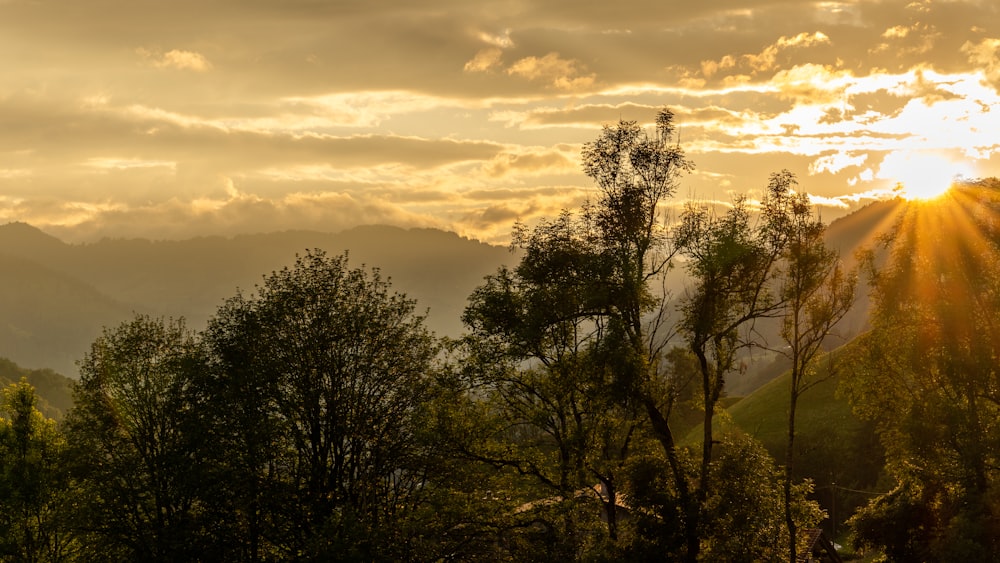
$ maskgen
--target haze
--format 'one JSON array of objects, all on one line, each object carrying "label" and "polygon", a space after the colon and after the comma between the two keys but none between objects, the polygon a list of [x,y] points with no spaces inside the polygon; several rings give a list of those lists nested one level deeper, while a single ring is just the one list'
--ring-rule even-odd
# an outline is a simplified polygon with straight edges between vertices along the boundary
[{"label": "haze", "polygon": [[759,191],[773,170],[791,169],[828,218],[866,201],[893,196],[896,184],[998,175],[996,130],[1000,130],[1000,24],[996,4],[983,1],[917,1],[593,2],[377,2],[256,1],[172,2],[0,0],[0,222],[25,221],[71,242],[110,237],[176,238],[304,228],[331,231],[372,223],[443,228],[488,242],[504,242],[517,218],[527,222],[582,203],[594,190],[578,165],[581,144],[596,137],[601,125],[628,118],[648,122],[663,105],[676,110],[683,145],[698,168],[683,183],[681,198],[729,201],[730,194]]}]

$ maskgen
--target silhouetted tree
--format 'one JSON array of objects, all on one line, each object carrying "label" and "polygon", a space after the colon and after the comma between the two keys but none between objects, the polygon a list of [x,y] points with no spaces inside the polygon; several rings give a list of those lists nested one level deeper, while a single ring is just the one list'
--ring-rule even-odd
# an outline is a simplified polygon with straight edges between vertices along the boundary
[{"label": "silhouetted tree", "polygon": [[[525,257],[513,272],[503,268],[472,295],[463,319],[471,331],[466,341],[470,379],[491,407],[496,431],[490,438],[470,445],[466,453],[474,459],[513,469],[531,479],[538,492],[522,499],[537,508],[522,518],[536,518],[543,506],[552,514],[559,504],[558,522],[551,522],[556,552],[548,555],[565,559],[582,558],[584,549],[595,549],[595,536],[618,540],[619,471],[639,420],[634,409],[624,408],[615,398],[616,381],[604,358],[607,354],[604,289],[594,284],[606,267],[593,239],[588,240],[579,223],[567,213],[530,231],[519,229],[514,242],[525,249]],[[602,513],[606,515],[606,526],[598,521]]]},{"label": "silhouetted tree", "polygon": [[415,435],[430,388],[432,363],[439,347],[424,325],[424,318],[414,314],[414,301],[394,292],[378,273],[349,268],[346,255],[332,258],[317,250],[298,258],[294,266],[271,274],[252,296],[238,295],[227,302],[210,324],[207,338],[219,361],[212,387],[223,427],[214,431],[228,448],[235,448],[230,470],[245,481],[232,489],[229,503],[237,517],[245,544],[240,548],[248,560],[291,557],[357,559],[408,558],[405,520],[430,484],[426,450]]},{"label": "silhouetted tree", "polygon": [[798,538],[793,503],[795,421],[798,401],[803,392],[835,374],[827,373],[822,379],[817,373],[814,363],[826,340],[854,302],[855,274],[844,272],[836,252],[828,249],[824,241],[825,224],[815,215],[807,193],[791,191],[797,183],[794,176],[786,170],[772,175],[770,193],[779,202],[775,207],[783,211],[775,218],[777,228],[786,232],[788,237],[778,274],[781,300],[785,303],[781,335],[787,347],[780,350],[791,362],[787,437],[784,470],[784,510],[789,539],[789,561],[797,560]]},{"label": "silhouetted tree", "polygon": [[[671,233],[660,208],[675,191],[680,174],[692,168],[676,141],[673,115],[667,109],[658,113],[653,131],[645,132],[633,121],[604,128],[597,140],[583,147],[584,170],[597,184],[598,195],[577,217],[567,212],[530,230],[519,225],[513,243],[524,252],[521,262],[513,272],[501,271],[473,296],[466,322],[487,342],[499,343],[506,356],[540,363],[508,387],[528,394],[537,410],[550,414],[545,423],[561,421],[561,405],[543,400],[536,392],[539,372],[567,397],[581,379],[566,379],[564,368],[584,362],[606,375],[605,394],[622,413],[641,411],[662,451],[671,481],[669,491],[679,508],[671,525],[682,530],[679,551],[688,561],[698,559],[702,543],[710,535],[709,502],[720,490],[713,482],[713,418],[727,375],[739,369],[739,351],[756,343],[746,338],[758,319],[777,316],[783,303],[773,292],[778,265],[788,244],[787,224],[793,211],[787,184],[771,183],[760,216],[754,215],[742,199],[720,217],[707,208],[689,204]],[[669,419],[682,392],[691,388],[692,380],[701,387],[698,404],[704,414],[704,438],[696,472],[690,472],[688,453],[675,436]],[[681,298],[680,319],[672,326],[670,296],[663,281],[675,254],[683,254],[692,289]],[[670,337],[680,334],[695,360],[695,374],[679,368],[690,364],[675,354],[667,356]],[[610,419],[593,418],[590,423],[607,428]],[[524,385],[524,376],[533,377],[531,385]]]},{"label": "silhouetted tree", "polygon": [[84,558],[144,561],[172,561],[195,558],[198,544],[195,522],[198,509],[194,465],[196,446],[184,429],[190,410],[184,399],[191,372],[205,363],[204,352],[194,334],[181,322],[138,316],[133,320],[104,331],[80,364],[81,377],[74,395],[75,405],[66,418],[66,436],[71,449],[69,461],[81,488],[75,524],[87,549]]},{"label": "silhouetted tree", "polygon": [[846,390],[858,415],[874,422],[886,451],[888,470],[897,481],[897,488],[864,508],[852,519],[860,544],[883,547],[894,560],[952,561],[957,560],[987,561],[1000,551],[1000,505],[996,500],[1000,462],[1000,372],[996,360],[1000,355],[1000,253],[1000,236],[994,219],[1000,205],[995,187],[979,185],[958,189],[944,201],[908,205],[889,239],[888,263],[877,265],[874,254],[869,254],[873,304],[870,332],[864,337],[857,369],[847,373]]},{"label": "silhouetted tree", "polygon": [[[788,229],[796,213],[794,199],[789,196],[790,184],[777,175],[767,186],[759,214],[752,213],[745,199],[739,197],[724,214],[718,215],[709,207],[691,203],[687,204],[674,233],[674,241],[691,277],[691,287],[681,301],[680,334],[697,360],[700,379],[703,414],[701,453],[698,474],[692,494],[679,487],[684,513],[688,561],[698,557],[705,505],[716,490],[711,469],[715,410],[724,390],[727,377],[739,372],[743,365],[742,351],[765,344],[754,329],[757,321],[779,315],[784,305],[784,296],[775,293],[780,263],[787,250],[791,234]],[[665,432],[659,431],[658,436],[666,449],[674,447]]]}]

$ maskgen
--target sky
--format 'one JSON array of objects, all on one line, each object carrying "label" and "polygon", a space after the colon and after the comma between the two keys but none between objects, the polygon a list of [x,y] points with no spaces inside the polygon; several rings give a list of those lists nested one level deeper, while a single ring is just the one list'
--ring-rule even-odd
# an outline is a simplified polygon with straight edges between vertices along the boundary
[{"label": "sky", "polygon": [[334,232],[366,223],[440,228],[488,242],[505,243],[515,221],[530,223],[595,197],[595,188],[580,169],[580,149],[606,126],[623,119],[649,124],[663,106],[675,112],[682,147],[694,164],[669,207],[688,200],[729,202],[736,194],[759,195],[770,173],[790,169],[827,219],[873,200],[962,178],[1000,176],[1000,12],[994,0],[855,0],[814,2],[799,0],[619,0],[612,2],[553,0],[171,0],[0,0],[0,222],[24,221],[71,242],[113,237],[180,238],[303,229]]}]

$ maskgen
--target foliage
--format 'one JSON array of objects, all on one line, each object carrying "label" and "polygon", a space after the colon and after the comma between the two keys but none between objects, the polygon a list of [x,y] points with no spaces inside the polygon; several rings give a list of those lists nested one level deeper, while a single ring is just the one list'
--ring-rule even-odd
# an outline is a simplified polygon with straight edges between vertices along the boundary
[{"label": "foliage", "polygon": [[[953,553],[966,553],[971,560],[986,560],[986,554],[1000,551],[1000,506],[996,502],[998,455],[1000,451],[1000,396],[996,382],[1000,340],[995,321],[1000,309],[1000,263],[997,252],[998,234],[991,218],[998,208],[994,191],[958,191],[949,207],[910,206],[899,222],[893,238],[886,241],[891,251],[888,262],[880,268],[870,259],[874,306],[871,331],[864,339],[857,369],[850,375],[846,389],[859,415],[874,421],[887,453],[888,467],[899,484],[895,492],[878,499],[853,519],[863,544],[883,546],[892,557],[905,558],[916,552],[926,561],[951,560]],[[901,543],[893,533],[880,536],[871,532],[891,528],[910,531],[909,539]],[[953,241],[946,248],[939,240]]]},{"label": "foliage", "polygon": [[60,470],[59,462],[66,445],[64,437],[59,433],[53,420],[44,417],[37,409],[37,400],[33,387],[23,379],[3,390],[2,412],[7,416],[0,419],[0,559],[7,561],[27,561],[44,562],[65,560],[73,551],[74,545],[65,517],[65,508],[72,496],[66,474]]},{"label": "foliage", "polygon": [[[9,389],[0,436],[0,549],[11,560],[282,561],[778,560],[796,554],[795,531],[823,519],[809,481],[793,481],[796,400],[809,387],[830,396],[829,373],[816,365],[823,342],[852,297],[852,281],[821,241],[825,229],[787,171],[772,175],[759,209],[743,197],[723,212],[690,203],[673,226],[660,213],[690,164],[677,143],[672,114],[664,109],[648,131],[629,121],[610,126],[583,149],[584,170],[598,186],[596,200],[532,227],[517,225],[512,241],[522,260],[489,276],[471,295],[462,319],[469,331],[460,341],[441,342],[428,330],[414,300],[394,291],[378,271],[350,267],[348,258],[311,250],[254,289],[226,300],[201,334],[188,330],[183,322],[141,316],[103,332],[83,359],[74,405],[61,428],[41,416],[28,383]],[[858,412],[877,424],[900,488],[874,502],[855,519],[859,540],[900,559],[944,560],[949,553],[975,560],[996,549],[996,410],[993,319],[1000,303],[999,260],[975,261],[994,247],[992,235],[961,253],[962,275],[933,267],[915,291],[906,282],[935,262],[911,244],[875,277],[878,312],[871,335],[859,347],[865,359],[847,386]],[[743,434],[715,430],[728,379],[742,373],[749,349],[765,345],[758,322],[780,318],[792,366],[789,418],[784,472],[761,444]],[[676,262],[688,275],[687,292],[671,296],[665,279]],[[700,439],[679,441],[697,419],[701,420]],[[942,302],[921,301],[931,287]],[[962,314],[975,317],[971,327],[961,326]],[[913,297],[900,306],[894,292]],[[888,409],[904,416],[886,421]]]},{"label": "foliage", "polygon": [[[644,407],[639,397],[656,379],[651,360],[662,352],[667,336],[659,332],[664,316],[645,317],[659,304],[647,285],[665,273],[670,255],[659,213],[660,204],[675,191],[679,175],[691,167],[675,142],[671,112],[659,112],[653,132],[647,134],[635,121],[604,128],[596,141],[584,145],[583,170],[596,181],[600,196],[596,202],[586,204],[578,216],[566,212],[531,229],[518,224],[512,244],[524,253],[515,270],[501,269],[473,294],[463,319],[471,331],[468,346],[473,366],[482,366],[471,378],[486,397],[496,418],[493,451],[469,452],[472,457],[531,477],[551,496],[568,505],[592,503],[594,496],[602,499],[609,539],[618,541],[618,499],[619,475]],[[574,531],[579,525],[578,510],[570,506],[561,525],[565,537],[579,539],[562,555],[579,558],[585,541]],[[592,519],[600,511],[589,509]]]},{"label": "foliage", "polygon": [[[668,469],[682,547],[675,551],[691,561],[699,558],[716,493],[712,422],[727,376],[739,369],[741,349],[760,344],[752,330],[756,320],[778,315],[789,296],[775,292],[780,263],[789,257],[794,227],[814,239],[823,232],[807,220],[811,209],[804,198],[790,193],[794,179],[786,172],[772,177],[760,214],[754,214],[744,198],[720,217],[708,208],[689,204],[671,232],[661,223],[660,206],[674,193],[679,175],[692,167],[674,140],[673,115],[665,110],[658,114],[654,131],[647,133],[632,121],[604,128],[597,140],[584,146],[584,170],[598,185],[598,201],[585,205],[578,217],[567,212],[532,229],[518,225],[513,242],[524,254],[515,270],[501,270],[474,293],[464,319],[475,339],[476,365],[490,365],[479,379],[503,423],[497,427],[519,432],[508,438],[507,457],[488,460],[537,477],[565,498],[581,480],[553,479],[542,466],[564,477],[573,473],[591,475],[613,492],[616,479],[603,468],[625,463],[638,428],[659,442]],[[702,415],[705,434],[694,478],[690,473],[688,452],[676,443],[674,421],[694,404]],[[682,255],[691,280],[690,291],[680,299],[680,322],[670,326],[670,295],[661,284],[674,256]],[[679,333],[689,353],[668,347],[671,337]],[[607,442],[612,435],[629,439]]]},{"label": "foliage", "polygon": [[780,205],[771,207],[785,210],[778,212],[775,224],[787,237],[779,278],[781,299],[785,304],[782,321],[781,338],[788,346],[781,352],[791,361],[786,449],[784,459],[784,502],[790,561],[797,559],[797,529],[792,512],[792,494],[796,453],[795,446],[797,405],[802,394],[820,382],[820,375],[815,362],[824,342],[853,305],[856,282],[854,273],[845,273],[835,252],[827,248],[823,238],[825,226],[815,214],[806,193],[793,193],[791,188],[796,184],[794,176],[786,170],[771,177],[771,193],[773,198],[782,200]]},{"label": "foliage", "polygon": [[[701,451],[698,475],[689,492],[679,471],[674,469],[681,499],[685,507],[686,559],[693,562],[700,555],[702,519],[708,517],[707,506],[716,486],[713,480],[714,417],[728,377],[743,370],[742,351],[766,344],[755,329],[757,321],[779,315],[787,301],[787,295],[776,291],[781,273],[781,265],[792,241],[790,227],[809,212],[799,204],[803,200],[790,194],[793,178],[786,172],[772,176],[758,214],[753,214],[746,199],[741,197],[721,216],[705,205],[687,204],[674,233],[673,239],[690,275],[691,285],[680,306],[682,316],[678,331],[698,363],[696,379],[701,383],[702,430]],[[667,419],[649,405],[648,409],[655,433],[662,443],[672,467],[678,466],[669,453],[676,448],[668,427],[655,421]]]},{"label": "foliage", "polygon": [[[722,434],[711,469],[712,479],[717,485],[705,505],[700,534],[702,545],[699,556],[705,560],[744,561],[781,560],[787,553],[788,532],[783,504],[783,473],[760,443],[739,431]],[[631,509],[637,521],[637,538],[624,552],[629,560],[658,560],[667,555],[684,553],[685,541],[682,524],[684,506],[661,454],[650,452],[629,462],[628,497]],[[812,487],[808,481],[793,486],[792,503],[793,517],[798,528],[815,527],[824,516],[815,502],[806,498]],[[681,456],[687,478],[693,481],[698,478],[700,462],[687,450]]]},{"label": "foliage", "polygon": [[81,378],[75,392],[76,405],[66,418],[66,440],[70,444],[69,461],[74,477],[80,481],[81,491],[74,521],[91,556],[128,560],[165,561],[194,558],[198,534],[196,520],[199,509],[194,488],[196,484],[192,465],[196,444],[185,426],[189,410],[184,398],[189,374],[204,363],[204,351],[182,322],[140,316],[103,333],[80,364]]},{"label": "foliage", "polygon": [[[829,511],[829,518],[823,523],[827,532],[833,533],[858,507],[867,503],[872,494],[858,491],[884,491],[884,451],[876,436],[873,422],[861,420],[853,411],[847,399],[839,396],[837,390],[847,371],[852,367],[858,352],[857,342],[853,341],[818,358],[815,366],[818,371],[808,392],[799,397],[796,425],[794,480],[810,479],[816,486],[812,497]],[[779,464],[784,464],[787,453],[788,418],[790,398],[791,370],[726,409],[727,419],[719,426],[725,430],[731,424],[751,435],[766,447]]]},{"label": "foliage", "polygon": [[318,250],[297,259],[295,266],[270,274],[252,297],[237,296],[227,301],[209,327],[208,340],[219,361],[209,388],[217,402],[210,402],[216,412],[226,413],[213,429],[221,442],[233,448],[232,471],[243,478],[244,487],[231,491],[226,500],[246,544],[239,547],[251,561],[271,553],[282,558],[303,554],[308,557],[408,558],[409,539],[405,527],[398,524],[413,510],[430,482],[427,452],[415,433],[430,389],[429,371],[438,346],[423,325],[423,317],[413,314],[414,302],[393,291],[376,273],[348,267],[346,255],[329,259]]},{"label": "foliage", "polygon": [[0,381],[7,381],[11,383],[16,383],[22,379],[26,380],[34,390],[38,404],[37,408],[47,417],[58,421],[72,406],[72,390],[73,380],[57,373],[50,369],[30,369],[22,367],[7,358],[0,358]]},{"label": "foliage", "polygon": [[[482,439],[464,442],[462,453],[473,460],[512,470],[524,477],[537,492],[523,499],[534,508],[519,517],[542,518],[556,540],[543,536],[528,544],[545,544],[538,549],[560,559],[578,559],[593,547],[595,537],[608,537],[612,542],[618,540],[618,471],[637,425],[637,413],[614,402],[615,376],[602,359],[608,338],[606,327],[594,318],[603,306],[592,284],[601,260],[584,245],[571,243],[578,234],[566,214],[558,222],[543,225],[533,233],[525,258],[515,271],[501,270],[472,295],[464,319],[472,331],[462,344],[466,356],[464,373],[486,406]],[[606,526],[598,521],[601,514],[606,514]]]}]

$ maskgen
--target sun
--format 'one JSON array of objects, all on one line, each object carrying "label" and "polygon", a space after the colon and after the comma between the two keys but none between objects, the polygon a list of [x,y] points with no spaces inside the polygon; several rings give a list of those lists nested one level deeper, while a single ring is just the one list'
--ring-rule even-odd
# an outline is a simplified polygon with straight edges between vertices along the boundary
[{"label": "sun", "polygon": [[916,151],[891,154],[886,157],[880,169],[880,176],[895,182],[894,194],[909,201],[935,199],[945,194],[962,178],[971,177],[974,172],[969,163],[956,161],[941,153]]},{"label": "sun", "polygon": [[924,201],[936,199],[949,191],[954,184],[955,180],[953,178],[948,180],[934,179],[926,179],[919,181],[910,181],[906,183],[900,182],[894,190],[901,197],[909,201]]}]

